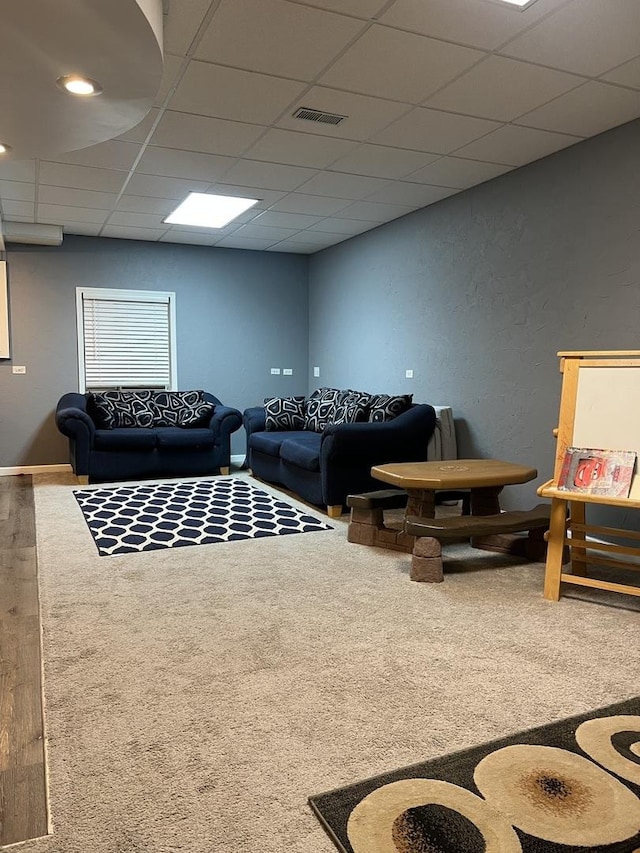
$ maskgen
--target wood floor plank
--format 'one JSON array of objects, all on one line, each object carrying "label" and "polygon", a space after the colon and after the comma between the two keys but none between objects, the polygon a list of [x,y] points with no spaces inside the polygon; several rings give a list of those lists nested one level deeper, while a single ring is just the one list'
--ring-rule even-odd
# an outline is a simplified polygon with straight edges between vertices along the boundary
[{"label": "wood floor plank", "polygon": [[7,477],[0,480],[0,846],[40,836],[47,833],[47,805],[42,701],[40,627],[37,580],[37,559],[35,545],[35,518],[31,477]]},{"label": "wood floor plank", "polygon": [[46,835],[48,830],[48,823],[45,802],[44,779],[41,766],[35,765],[27,767],[18,767],[0,772],[0,846]]}]

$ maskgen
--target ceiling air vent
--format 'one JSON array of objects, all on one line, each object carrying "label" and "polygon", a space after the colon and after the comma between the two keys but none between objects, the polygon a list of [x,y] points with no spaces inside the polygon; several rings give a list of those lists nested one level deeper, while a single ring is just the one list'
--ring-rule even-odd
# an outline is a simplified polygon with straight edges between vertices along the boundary
[{"label": "ceiling air vent", "polygon": [[295,111],[292,117],[304,120],[333,125],[338,125],[348,116],[328,113],[304,107],[302,107]]}]

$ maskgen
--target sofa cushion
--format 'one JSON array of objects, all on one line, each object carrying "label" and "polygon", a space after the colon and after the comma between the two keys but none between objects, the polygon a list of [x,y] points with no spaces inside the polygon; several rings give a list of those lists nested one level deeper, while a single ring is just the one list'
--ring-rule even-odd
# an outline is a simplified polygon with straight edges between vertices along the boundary
[{"label": "sofa cushion", "polygon": [[369,422],[385,422],[391,420],[409,409],[412,403],[413,394],[405,395],[392,396],[384,394],[380,394],[372,396],[369,412]]},{"label": "sofa cushion", "polygon": [[153,449],[157,442],[157,432],[153,429],[136,427],[132,428],[117,428],[110,429],[96,429],[94,445],[96,450],[112,450],[110,451]]},{"label": "sofa cushion", "polygon": [[209,428],[196,428],[184,429],[180,427],[158,427],[155,431],[157,434],[157,447],[180,448],[192,449],[195,448],[212,448],[214,445],[214,433]]},{"label": "sofa cushion", "polygon": [[305,435],[305,432],[288,431],[290,432],[281,431],[265,432],[252,433],[248,440],[249,447],[253,450],[275,457],[279,457],[281,445],[285,439],[294,436]]},{"label": "sofa cushion", "polygon": [[101,393],[97,393],[89,395],[87,407],[89,413],[93,418],[98,429],[113,429],[123,427],[139,427],[148,428],[153,425],[154,413],[151,405],[152,391],[108,391]]},{"label": "sofa cushion", "polygon": [[336,407],[345,394],[345,391],[331,388],[321,388],[312,393],[305,405],[305,430],[320,432],[330,423],[333,422]]},{"label": "sofa cushion", "polygon": [[286,438],[282,443],[280,450],[280,456],[282,460],[301,468],[315,472],[320,470],[320,459],[321,435],[308,430],[293,437]]},{"label": "sofa cushion", "polygon": [[294,396],[292,397],[277,397],[264,399],[265,413],[265,427],[266,431],[283,430],[303,430],[305,425],[305,396]]},{"label": "sofa cushion", "polygon": [[153,427],[195,427],[204,426],[212,416],[214,409],[214,405],[206,401],[202,389],[193,391],[167,391],[153,392],[150,405],[154,414]]}]

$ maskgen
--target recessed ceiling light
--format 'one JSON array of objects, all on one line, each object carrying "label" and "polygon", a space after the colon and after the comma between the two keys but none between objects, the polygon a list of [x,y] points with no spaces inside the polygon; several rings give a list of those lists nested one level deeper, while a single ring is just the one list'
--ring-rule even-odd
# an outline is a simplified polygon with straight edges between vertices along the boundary
[{"label": "recessed ceiling light", "polygon": [[68,93],[80,96],[91,96],[101,94],[103,90],[101,85],[95,80],[77,75],[66,75],[58,78],[56,82],[58,86]]},{"label": "recessed ceiling light", "polygon": [[521,10],[533,4],[536,0],[491,0],[494,2],[505,3],[509,5],[518,7]]},{"label": "recessed ceiling light", "polygon": [[243,212],[256,204],[259,199],[252,199],[193,192],[163,221],[168,224],[189,225],[212,228],[221,228],[233,220]]},{"label": "recessed ceiling light", "polygon": [[4,143],[0,142],[0,155],[2,155],[11,151],[11,146],[8,145]]}]

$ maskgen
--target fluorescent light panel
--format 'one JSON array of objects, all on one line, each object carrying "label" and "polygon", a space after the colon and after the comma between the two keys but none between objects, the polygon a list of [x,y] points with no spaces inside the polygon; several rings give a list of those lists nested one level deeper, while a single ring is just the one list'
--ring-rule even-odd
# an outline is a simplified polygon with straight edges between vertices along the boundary
[{"label": "fluorescent light panel", "polygon": [[524,7],[530,5],[535,0],[498,0],[501,2],[520,7]]},{"label": "fluorescent light panel", "polygon": [[188,225],[211,228],[222,228],[246,210],[258,203],[258,199],[243,198],[193,192],[163,221],[168,224]]}]

